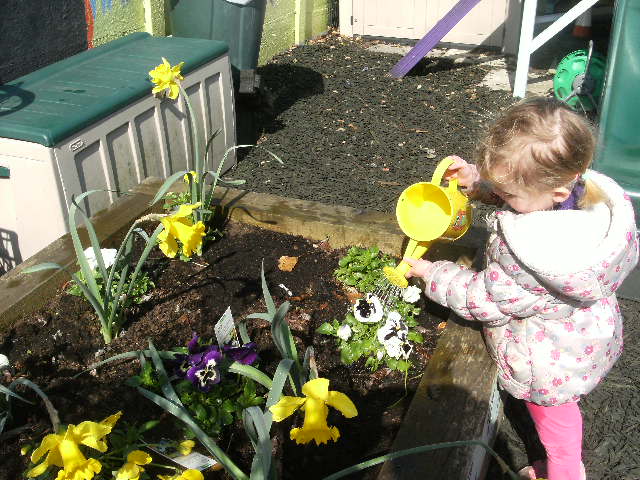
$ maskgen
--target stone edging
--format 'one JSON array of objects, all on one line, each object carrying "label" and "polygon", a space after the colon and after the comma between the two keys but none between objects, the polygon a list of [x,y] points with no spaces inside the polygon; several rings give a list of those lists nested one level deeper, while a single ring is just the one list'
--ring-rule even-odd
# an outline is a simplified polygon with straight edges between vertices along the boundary
[{"label": "stone edging", "polygon": [[[427,367],[392,448],[396,450],[447,441],[485,438],[490,444],[495,434],[496,400],[495,387],[496,369],[487,355],[479,329],[461,325],[464,321],[452,316]],[[376,245],[384,252],[398,256],[402,254],[406,238],[397,226],[394,215],[367,211],[227,188],[217,188],[216,201],[228,209],[232,219],[279,232],[300,235],[315,241],[327,240],[333,249],[354,245],[367,246]],[[72,271],[77,268],[70,235],[66,234],[0,278],[0,330],[8,329],[21,316],[42,307],[69,277],[67,273],[49,270],[27,275],[21,273],[25,268],[43,262],[56,262]],[[483,478],[486,456],[481,447],[443,450],[404,457],[385,464],[378,478],[383,480],[420,478],[424,480],[448,479],[473,480]],[[160,205],[149,205],[160,184],[159,179],[148,179],[110,207],[92,218],[101,245],[114,246],[134,220],[147,213],[160,210]],[[434,246],[428,253],[436,258],[459,259],[460,253],[478,249],[482,241],[482,232],[471,231],[453,246]],[[88,244],[86,231],[82,227],[79,231],[83,244]]]}]

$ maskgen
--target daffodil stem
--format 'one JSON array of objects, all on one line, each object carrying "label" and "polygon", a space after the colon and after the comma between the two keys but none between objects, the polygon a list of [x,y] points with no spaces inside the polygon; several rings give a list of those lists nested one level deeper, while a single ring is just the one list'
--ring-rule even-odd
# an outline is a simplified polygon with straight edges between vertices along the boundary
[{"label": "daffodil stem", "polygon": [[[179,84],[180,92],[185,101],[191,124],[191,135],[193,150],[193,165],[197,174],[197,178],[202,182],[204,166],[203,164],[203,160],[200,155],[200,149],[198,141],[199,131],[196,117],[189,97],[182,84]],[[204,187],[203,185],[199,188],[195,186],[195,182],[192,182],[192,194],[191,203],[195,203],[203,200],[201,197],[203,196],[199,189]],[[193,187],[198,191],[199,195],[195,195],[199,198],[193,198]]]},{"label": "daffodil stem", "polygon": [[494,457],[499,464],[503,472],[507,474],[512,480],[517,480],[518,476],[511,470],[498,454],[485,443],[477,440],[468,440],[462,441],[447,442],[411,448],[394,452],[360,463],[339,471],[322,479],[323,480],[335,480],[360,471],[383,462],[408,455],[426,452],[428,451],[446,448],[454,448],[475,445],[480,446],[486,450],[490,455]]}]

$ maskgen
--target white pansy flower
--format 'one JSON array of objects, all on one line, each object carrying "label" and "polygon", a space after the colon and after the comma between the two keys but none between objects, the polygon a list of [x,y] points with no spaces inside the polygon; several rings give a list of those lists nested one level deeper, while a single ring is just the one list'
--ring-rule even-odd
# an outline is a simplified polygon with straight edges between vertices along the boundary
[{"label": "white pansy flower", "polygon": [[352,333],[351,327],[347,324],[343,324],[338,328],[337,332],[337,336],[343,340],[346,341],[351,337]]},{"label": "white pansy flower", "polygon": [[6,355],[2,354],[0,354],[0,370],[5,369],[3,368],[8,368],[10,367],[10,363],[8,358]]},{"label": "white pansy flower", "polygon": [[378,350],[376,354],[376,357],[378,361],[382,360],[384,356],[385,351],[381,350]]},{"label": "white pansy flower", "polygon": [[384,344],[385,349],[387,354],[388,355],[393,358],[399,358],[401,354],[402,350],[401,349],[401,342],[396,339],[393,339]]},{"label": "white pansy flower", "polygon": [[420,297],[421,289],[413,285],[411,285],[403,290],[402,294],[402,298],[405,302],[410,303],[414,303],[418,301]]},{"label": "white pansy flower", "polygon": [[353,310],[354,315],[357,320],[364,323],[376,323],[383,319],[384,311],[380,300],[377,296],[367,293],[364,298],[358,299],[354,305]]},{"label": "white pansy flower", "polygon": [[388,314],[385,324],[377,330],[377,339],[384,347],[387,354],[393,358],[402,358],[407,359],[412,351],[412,347],[408,340],[408,327],[398,312],[393,311]]},{"label": "white pansy flower", "polygon": [[[105,268],[108,268],[114,264],[117,252],[117,249],[101,249],[101,253],[102,255]],[[98,265],[97,261],[93,247],[89,247],[84,250],[84,254],[91,269],[95,269]]]}]

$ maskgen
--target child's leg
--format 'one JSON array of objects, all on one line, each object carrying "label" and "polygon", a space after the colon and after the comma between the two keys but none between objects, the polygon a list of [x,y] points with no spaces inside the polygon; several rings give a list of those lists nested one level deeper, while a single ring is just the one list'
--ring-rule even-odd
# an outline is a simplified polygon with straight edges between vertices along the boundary
[{"label": "child's leg", "polygon": [[582,418],[577,402],[571,402],[557,406],[547,407],[528,402],[525,403],[533,419],[540,439],[547,453],[547,470],[548,480],[582,480],[584,475],[581,463],[582,437]]}]

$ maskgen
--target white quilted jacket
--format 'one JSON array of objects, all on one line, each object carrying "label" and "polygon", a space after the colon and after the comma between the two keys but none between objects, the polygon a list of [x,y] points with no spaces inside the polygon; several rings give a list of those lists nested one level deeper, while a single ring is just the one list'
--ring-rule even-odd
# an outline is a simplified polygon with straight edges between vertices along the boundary
[{"label": "white quilted jacket", "polygon": [[638,262],[638,239],[632,205],[624,192],[612,179],[592,171],[589,176],[609,195],[611,206],[601,203],[585,210],[541,211],[523,214],[506,211],[495,212],[487,218],[490,234],[486,254],[487,264],[485,269],[477,273],[450,262],[436,262],[433,270],[425,277],[427,297],[451,309],[464,318],[484,322],[485,340],[490,354],[498,366],[500,385],[514,396],[542,405],[556,405],[576,400],[594,388],[613,365],[622,352],[622,319],[615,294],[616,289]]}]

